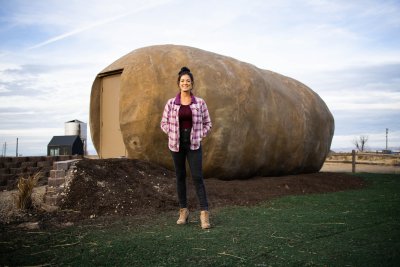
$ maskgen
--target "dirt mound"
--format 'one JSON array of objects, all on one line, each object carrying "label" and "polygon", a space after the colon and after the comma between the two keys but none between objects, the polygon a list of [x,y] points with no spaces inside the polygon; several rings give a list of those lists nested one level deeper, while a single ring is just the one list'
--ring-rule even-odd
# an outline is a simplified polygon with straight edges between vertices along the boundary
[{"label": "dirt mound", "polygon": [[119,159],[105,159],[95,160],[85,159],[80,161],[76,165],[76,172],[65,197],[62,201],[61,208],[78,212],[80,217],[87,218],[106,215],[136,215],[142,212],[149,213],[153,213],[163,210],[170,210],[176,208],[174,181],[174,173],[157,165],[147,162],[137,160]]},{"label": "dirt mound", "polygon": [[[91,218],[106,215],[121,216],[142,214],[146,215],[178,209],[175,187],[175,176],[173,172],[154,164],[138,160],[120,159],[103,159],[97,160],[83,159],[77,163],[75,177],[71,184],[68,192],[62,203],[61,208],[69,211],[74,216],[67,216],[71,220],[77,220]],[[319,172],[321,173],[295,175],[279,177],[257,177],[247,180],[238,180],[226,181],[210,178],[205,181],[211,209],[231,205],[253,205],[263,201],[281,196],[330,192],[361,188],[365,183],[360,177],[339,173]],[[189,208],[198,210],[198,203],[191,179],[187,178]]]}]

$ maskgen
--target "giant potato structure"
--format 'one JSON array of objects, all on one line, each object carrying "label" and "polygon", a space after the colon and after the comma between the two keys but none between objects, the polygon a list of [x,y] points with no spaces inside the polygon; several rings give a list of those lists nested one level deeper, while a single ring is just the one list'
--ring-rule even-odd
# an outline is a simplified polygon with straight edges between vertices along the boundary
[{"label": "giant potato structure", "polygon": [[164,107],[168,99],[174,97],[179,91],[177,84],[177,73],[183,65],[189,67],[194,75],[194,94],[206,100],[213,124],[210,134],[202,141],[204,177],[217,177],[225,179],[247,178],[257,175],[267,176],[293,174],[319,171],[329,151],[334,131],[334,119],[323,100],[307,86],[291,78],[221,55],[190,47],[171,45],[160,45],[137,49],[114,62],[97,76],[92,87],[90,109],[90,125],[93,143],[100,156],[102,147],[102,125],[106,116],[102,110],[102,79],[108,73],[119,72],[119,99],[115,104],[118,109],[116,118],[128,158],[144,159],[173,169],[173,163],[168,147],[168,137],[160,130],[160,121]]}]

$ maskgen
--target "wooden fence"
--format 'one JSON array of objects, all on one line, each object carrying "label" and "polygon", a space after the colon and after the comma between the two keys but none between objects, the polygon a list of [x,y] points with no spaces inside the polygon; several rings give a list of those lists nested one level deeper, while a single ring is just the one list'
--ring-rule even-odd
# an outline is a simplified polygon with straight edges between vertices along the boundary
[{"label": "wooden fence", "polygon": [[352,163],[352,172],[354,173],[356,169],[356,164],[384,165],[389,166],[400,166],[400,154],[387,154],[379,153],[361,152],[357,152],[354,150],[350,153],[332,153],[327,156],[326,162],[335,163]]}]

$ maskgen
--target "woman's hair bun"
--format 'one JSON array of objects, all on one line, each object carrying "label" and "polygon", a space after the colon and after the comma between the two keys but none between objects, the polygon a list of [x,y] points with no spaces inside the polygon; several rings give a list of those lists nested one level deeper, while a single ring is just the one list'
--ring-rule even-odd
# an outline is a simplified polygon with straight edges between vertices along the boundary
[{"label": "woman's hair bun", "polygon": [[179,73],[179,75],[183,74],[184,73],[190,73],[190,69],[186,67],[182,67]]}]

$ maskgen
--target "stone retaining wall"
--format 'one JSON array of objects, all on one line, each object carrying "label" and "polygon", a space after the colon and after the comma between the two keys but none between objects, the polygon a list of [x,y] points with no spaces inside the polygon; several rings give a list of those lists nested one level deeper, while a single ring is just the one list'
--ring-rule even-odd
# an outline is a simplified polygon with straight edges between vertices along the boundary
[{"label": "stone retaining wall", "polygon": [[43,175],[41,179],[39,180],[39,184],[46,185],[48,181],[48,177],[50,176],[50,172],[53,168],[53,163],[57,161],[64,161],[74,159],[81,159],[83,156],[43,156],[21,157],[0,157],[0,190],[9,190],[15,188],[17,180],[20,176],[27,178],[28,176],[36,174],[37,172],[41,171]]}]

